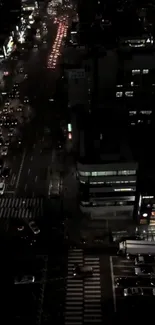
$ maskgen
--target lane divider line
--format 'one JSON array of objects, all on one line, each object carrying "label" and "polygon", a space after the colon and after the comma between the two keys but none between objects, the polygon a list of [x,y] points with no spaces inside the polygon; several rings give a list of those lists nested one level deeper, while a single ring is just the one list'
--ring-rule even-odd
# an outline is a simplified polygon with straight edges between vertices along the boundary
[{"label": "lane divider line", "polygon": [[19,183],[21,174],[23,167],[24,162],[26,154],[26,150],[25,149],[22,157],[22,159],[19,170],[16,183],[15,188],[15,190],[17,190]]}]

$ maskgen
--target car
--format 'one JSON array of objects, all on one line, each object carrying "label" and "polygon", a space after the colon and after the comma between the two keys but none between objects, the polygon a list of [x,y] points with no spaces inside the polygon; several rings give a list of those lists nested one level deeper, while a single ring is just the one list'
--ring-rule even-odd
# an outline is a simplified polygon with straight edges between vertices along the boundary
[{"label": "car", "polygon": [[11,121],[11,125],[14,126],[18,124],[18,120],[15,118],[14,117]]},{"label": "car", "polygon": [[19,70],[19,73],[23,73],[24,72],[24,68],[22,66]]},{"label": "car", "polygon": [[20,284],[31,284],[35,282],[35,276],[31,275],[25,275],[23,276],[19,276],[15,277],[14,282],[14,284],[17,284],[15,285]]},{"label": "car", "polygon": [[118,287],[125,287],[136,286],[137,284],[137,278],[134,278],[130,277],[132,278],[122,277],[116,277],[115,280],[115,286]]},{"label": "car", "polygon": [[155,278],[142,277],[138,277],[140,278],[137,278],[136,285],[143,288],[146,287],[155,286]]},{"label": "car", "polygon": [[123,292],[124,296],[140,296],[144,294],[143,291],[143,289],[139,287],[131,287],[129,288],[124,288]]},{"label": "car", "polygon": [[3,110],[4,115],[6,113],[8,113],[8,107],[6,107],[4,106],[2,112]]},{"label": "car", "polygon": [[30,102],[29,101],[29,100],[27,96],[24,97],[24,102],[25,104]]},{"label": "car", "polygon": [[155,257],[150,255],[147,256],[146,254],[146,256],[140,255],[136,257],[135,260],[135,265],[143,265],[148,263],[152,263],[155,262]]},{"label": "car", "polygon": [[7,148],[10,144],[10,143],[9,139],[6,139],[4,143],[4,144]]},{"label": "car", "polygon": [[0,181],[0,195],[3,195],[5,190],[5,184],[4,180],[2,181]]},{"label": "car", "polygon": [[0,158],[0,169],[2,169],[4,165],[4,163],[3,159]]},{"label": "car", "polygon": [[20,95],[19,91],[16,91],[15,98],[19,98],[20,96]]},{"label": "car", "polygon": [[6,167],[2,170],[1,175],[3,178],[8,178],[10,175],[10,168],[8,167]]},{"label": "car", "polygon": [[1,147],[4,143],[4,138],[2,137],[0,137],[0,145]]},{"label": "car", "polygon": [[23,110],[23,105],[20,104],[16,109],[17,112],[22,112]]},{"label": "car", "polygon": [[13,98],[11,99],[15,98],[15,91],[13,91],[9,93],[9,98]]},{"label": "car", "polygon": [[12,119],[8,118],[5,117],[3,121],[3,125],[6,127],[9,127],[7,126],[11,125],[11,120]]},{"label": "car", "polygon": [[93,268],[90,266],[85,266],[75,265],[73,269],[73,275],[74,277],[78,276],[83,277],[88,277],[93,275]]},{"label": "car", "polygon": [[141,276],[142,275],[154,275],[155,273],[152,267],[150,266],[142,266],[140,267],[135,267],[135,275]]},{"label": "car", "polygon": [[8,137],[12,137],[14,132],[14,129],[13,128],[9,128],[8,133]]},{"label": "car", "polygon": [[29,226],[31,230],[32,230],[34,234],[39,234],[40,232],[40,230],[34,221],[30,221],[32,222],[29,222]]},{"label": "car", "polygon": [[8,148],[9,147],[5,146],[3,148],[2,146],[1,153],[2,156],[7,156],[8,152]]},{"label": "car", "polygon": [[5,107],[8,107],[10,105],[10,101],[8,100],[6,100],[5,105],[4,103]]}]

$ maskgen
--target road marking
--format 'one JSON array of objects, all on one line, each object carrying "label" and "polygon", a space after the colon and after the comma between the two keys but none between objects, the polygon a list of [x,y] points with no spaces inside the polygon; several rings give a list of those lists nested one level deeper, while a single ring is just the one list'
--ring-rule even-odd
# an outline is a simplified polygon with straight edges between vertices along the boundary
[{"label": "road marking", "polygon": [[130,265],[116,264],[118,265],[113,264],[113,267],[116,268],[122,268],[126,269],[131,268],[135,268],[135,265]]},{"label": "road marking", "polygon": [[28,171],[28,176],[30,173],[30,168]]},{"label": "road marking", "polygon": [[26,183],[24,189],[26,192],[27,186],[27,184]]},{"label": "road marking", "polygon": [[18,187],[21,174],[23,167],[24,162],[26,154],[26,150],[25,149],[22,157],[22,159],[19,170],[16,183],[15,188],[16,190],[17,188]]},{"label": "road marking", "polygon": [[116,301],[115,288],[114,275],[113,271],[113,267],[112,256],[110,256],[110,262],[111,276],[112,284],[113,298],[114,308],[114,312],[118,311],[116,309]]},{"label": "road marking", "polygon": [[15,174],[13,174],[11,178],[11,180],[10,185],[13,186],[14,186],[16,178]]},{"label": "road marking", "polygon": [[30,160],[32,161],[33,160],[33,156],[31,156]]},{"label": "road marking", "polygon": [[35,182],[37,182],[38,178],[38,176],[35,177]]}]

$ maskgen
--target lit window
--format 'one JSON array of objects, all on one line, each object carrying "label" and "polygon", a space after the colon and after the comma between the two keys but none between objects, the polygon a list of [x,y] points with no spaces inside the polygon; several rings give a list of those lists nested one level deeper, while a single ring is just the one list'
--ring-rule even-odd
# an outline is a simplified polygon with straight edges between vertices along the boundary
[{"label": "lit window", "polygon": [[116,92],[116,97],[122,97],[123,96],[123,92]]},{"label": "lit window", "polygon": [[140,69],[135,69],[137,70],[132,70],[132,75],[140,74]]},{"label": "lit window", "polygon": [[120,188],[118,189],[114,189],[115,192],[121,192],[119,191],[124,192],[131,191],[135,191],[135,189],[133,188]]},{"label": "lit window", "polygon": [[148,74],[149,73],[149,69],[143,69],[142,73],[143,71],[143,74]]},{"label": "lit window", "polygon": [[135,175],[136,174],[136,170],[121,170],[123,171],[118,171],[118,175]]},{"label": "lit window", "polygon": [[137,114],[137,111],[129,111],[129,115],[132,116]]},{"label": "lit window", "polygon": [[140,113],[144,115],[148,115],[152,114],[152,111],[140,111]]},{"label": "lit window", "polygon": [[82,176],[90,176],[90,172],[79,171],[79,175]]},{"label": "lit window", "polygon": [[117,171],[97,171],[99,172],[94,171],[93,173],[92,171],[92,176],[112,176],[117,175]]},{"label": "lit window", "polygon": [[92,176],[98,176],[98,172],[92,172]]},{"label": "lit window", "polygon": [[122,88],[124,86],[120,84],[115,86],[118,88]]},{"label": "lit window", "polygon": [[131,86],[134,86],[134,82],[131,82]]},{"label": "lit window", "polygon": [[129,97],[133,97],[133,91],[126,91],[125,94],[125,96]]}]

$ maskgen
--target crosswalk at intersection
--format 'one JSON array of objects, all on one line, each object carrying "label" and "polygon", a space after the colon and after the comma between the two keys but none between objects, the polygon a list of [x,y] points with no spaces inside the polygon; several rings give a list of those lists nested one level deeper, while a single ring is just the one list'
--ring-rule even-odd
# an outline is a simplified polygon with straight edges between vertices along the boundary
[{"label": "crosswalk at intersection", "polygon": [[[100,262],[99,257],[90,256],[90,255],[86,256],[82,249],[70,249],[68,255],[68,273],[66,287],[66,293],[65,316],[65,325],[75,325],[90,324],[88,325],[95,324],[101,324],[102,320],[101,299],[101,294],[100,271]],[[73,276],[73,268],[77,263],[80,267],[85,265],[93,267],[93,276],[84,278],[77,278]]]}]

